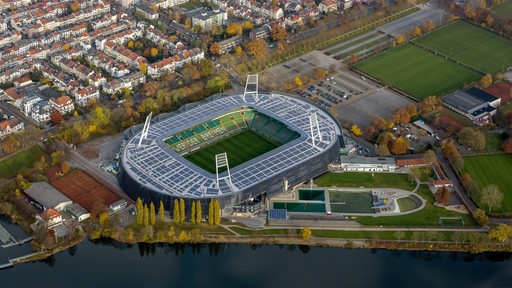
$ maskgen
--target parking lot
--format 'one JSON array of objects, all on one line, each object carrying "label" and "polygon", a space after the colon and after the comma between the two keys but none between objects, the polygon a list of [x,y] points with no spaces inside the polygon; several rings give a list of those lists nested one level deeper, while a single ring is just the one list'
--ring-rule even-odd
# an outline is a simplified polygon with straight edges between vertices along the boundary
[{"label": "parking lot", "polygon": [[336,74],[303,89],[297,91],[297,94],[321,106],[325,109],[329,109],[333,108],[337,109],[343,106],[347,105],[355,99],[362,96],[370,91],[375,89],[370,84],[359,78],[359,76],[348,71],[344,70]]},{"label": "parking lot", "polygon": [[396,94],[393,92],[351,71],[346,70],[342,70],[332,76],[297,91],[298,95],[315,103],[326,109],[334,108],[338,113],[338,117],[342,120],[349,120],[361,127],[365,128],[370,125],[373,118],[377,117],[390,118],[395,110],[400,107],[405,107],[413,102]]},{"label": "parking lot", "polygon": [[327,71],[332,64],[335,68],[339,68],[340,64],[339,62],[331,57],[324,54],[320,51],[313,51],[298,57],[272,67],[261,72],[259,75],[260,86],[264,87],[270,90],[282,90],[282,84],[287,81],[292,81],[296,76],[312,72],[314,68],[319,67]]}]

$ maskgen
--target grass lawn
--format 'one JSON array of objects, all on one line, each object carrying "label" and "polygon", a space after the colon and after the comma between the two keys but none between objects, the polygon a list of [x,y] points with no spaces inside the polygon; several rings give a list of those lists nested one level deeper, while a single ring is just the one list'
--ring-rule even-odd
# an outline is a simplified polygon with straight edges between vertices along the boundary
[{"label": "grass lawn", "polygon": [[22,151],[8,157],[0,161],[0,178],[10,178],[16,176],[17,171],[22,168],[28,168],[33,167],[34,162],[40,159],[40,157],[43,153],[42,149],[38,145],[34,145]]},{"label": "grass lawn", "polygon": [[[480,189],[488,185],[493,184],[497,184],[504,195],[501,208],[496,208],[492,209],[492,213],[512,213],[512,179],[510,172],[512,169],[512,155],[501,153],[496,154],[469,156],[464,157],[464,170],[470,174],[474,180],[476,180],[479,185]],[[489,209],[485,206],[480,206],[486,211]]]},{"label": "grass lawn", "polygon": [[505,2],[491,9],[492,13],[493,12],[499,17],[504,17],[502,18],[509,17],[512,15],[512,1],[510,0],[506,0],[508,1],[503,1]]},{"label": "grass lawn", "polygon": [[415,209],[417,206],[416,202],[411,198],[409,197],[403,197],[405,198],[401,198],[397,199],[397,203],[399,207],[401,212],[403,212]]},{"label": "grass lawn", "polygon": [[332,186],[343,187],[358,187],[393,188],[397,188],[412,191],[416,185],[415,182],[411,182],[408,174],[380,173],[347,172],[342,173],[326,173],[314,180],[314,183],[321,187],[328,187]]},{"label": "grass lawn", "polygon": [[411,44],[405,44],[379,54],[355,65],[356,68],[421,100],[431,95],[435,95],[439,96],[462,87],[466,83],[473,81],[479,80],[484,76],[478,73],[433,54],[424,49],[415,46]]},{"label": "grass lawn", "polygon": [[459,21],[439,29],[415,41],[421,44],[459,61],[483,71],[487,73],[493,74],[506,68],[512,65],[512,41],[480,28],[462,21]]},{"label": "grass lawn", "polygon": [[189,1],[182,4],[178,5],[179,7],[184,8],[188,10],[191,10],[196,8],[201,7],[201,3],[198,2],[200,1]]},{"label": "grass lawn", "polygon": [[486,133],[485,135],[486,141],[486,145],[484,151],[501,151],[501,145],[502,147],[503,140],[501,137],[501,133]]},{"label": "grass lawn", "polygon": [[374,217],[370,216],[358,217],[355,220],[361,224],[374,226],[378,225],[391,226],[440,226],[438,222],[440,217],[462,217],[466,226],[474,226],[476,224],[471,216],[467,214],[462,214],[432,205],[435,201],[434,197],[426,184],[420,186],[416,193],[427,201],[425,208],[417,212],[400,216],[386,216]]},{"label": "grass lawn", "polygon": [[295,229],[271,229],[253,230],[241,227],[236,227],[230,226],[229,228],[234,231],[240,234],[241,235],[297,235],[299,234],[299,230]]},{"label": "grass lawn", "polygon": [[[227,154],[230,168],[235,167],[251,159],[263,154],[276,148],[281,145],[276,142],[263,136],[252,130],[247,129],[237,134],[224,139],[222,141],[206,146],[202,149],[194,153],[187,155],[185,158],[196,165],[211,173],[215,173],[215,155],[221,153],[226,152]],[[218,172],[226,171],[224,169]]]},{"label": "grass lawn", "polygon": [[[396,240],[397,236],[396,231],[353,231],[331,230],[312,230],[312,234],[314,237],[327,238],[333,238],[356,239],[368,239],[391,240]],[[438,234],[443,240],[450,240],[454,232],[448,231],[439,231]],[[412,236],[414,232],[403,231],[400,240],[411,240]]]}]

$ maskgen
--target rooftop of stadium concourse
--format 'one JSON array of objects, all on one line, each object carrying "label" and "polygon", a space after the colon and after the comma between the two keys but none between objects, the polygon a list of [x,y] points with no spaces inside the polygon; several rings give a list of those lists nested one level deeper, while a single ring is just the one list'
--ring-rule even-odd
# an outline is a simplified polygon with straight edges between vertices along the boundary
[{"label": "rooftop of stadium concourse", "polygon": [[[140,132],[136,132],[134,136],[128,140],[123,153],[122,164],[125,171],[134,179],[143,185],[166,194],[182,197],[202,198],[230,194],[247,188],[257,184],[263,180],[267,179],[323,153],[338,142],[338,136],[342,133],[338,123],[325,111],[303,100],[279,93],[259,94],[257,103],[254,96],[246,95],[244,102],[242,95],[235,95],[219,97],[210,97],[211,101],[187,107],[182,112],[155,122],[150,126],[147,138],[142,140],[142,145],[137,145],[140,138]],[[169,148],[164,142],[169,136],[200,124],[236,109],[247,106],[252,107],[284,124],[290,129],[300,134],[299,138],[267,153],[242,164],[231,171],[232,187],[226,182],[220,182],[220,189],[216,184],[215,176],[201,169],[187,161]],[[322,137],[314,147],[309,136],[311,131],[309,120],[310,113],[317,113]]]}]

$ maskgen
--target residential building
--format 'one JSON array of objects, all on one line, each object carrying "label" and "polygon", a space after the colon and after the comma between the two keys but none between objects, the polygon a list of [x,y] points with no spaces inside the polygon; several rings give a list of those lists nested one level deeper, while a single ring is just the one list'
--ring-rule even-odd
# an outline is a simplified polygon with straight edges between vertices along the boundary
[{"label": "residential building", "polygon": [[185,14],[193,20],[191,22],[193,27],[201,26],[202,31],[211,31],[214,26],[226,24],[227,18],[227,12],[222,10],[211,10],[205,7],[201,7],[193,10]]},{"label": "residential building", "polygon": [[19,108],[21,107],[21,103],[27,96],[27,94],[18,90],[18,89],[14,87],[10,87],[12,88],[9,88],[4,91],[7,96],[8,96],[9,100],[13,101],[14,106],[18,107]]},{"label": "residential building", "polygon": [[158,11],[153,10],[149,5],[148,3],[144,3],[142,4],[137,6],[135,11],[141,13],[144,17],[145,18],[149,20],[157,20],[159,17]]},{"label": "residential building", "polygon": [[263,25],[250,31],[249,36],[250,39],[265,39],[269,37],[271,29],[270,25],[266,24],[264,25]]},{"label": "residential building", "polygon": [[146,82],[146,75],[140,72],[136,72],[136,73],[129,75],[119,79],[115,79],[110,82],[106,83],[102,88],[104,93],[113,94],[119,91],[124,88],[132,90],[131,89],[134,87],[140,84],[142,84]]},{"label": "residential building", "polygon": [[32,117],[36,122],[41,123],[49,122],[51,113],[53,110],[51,106],[48,101],[40,101],[32,105],[30,115],[31,119]]},{"label": "residential building", "polygon": [[61,224],[63,220],[62,217],[61,213],[55,209],[48,209],[44,211],[43,211],[39,216],[44,222],[47,228],[52,228]]},{"label": "residential building", "polygon": [[318,6],[318,11],[321,13],[327,14],[330,13],[337,12],[338,6],[338,2],[337,4],[336,0],[323,0]]},{"label": "residential building", "polygon": [[24,130],[24,122],[21,121],[17,118],[11,118],[4,120],[0,121],[0,139],[2,139],[8,136],[9,135],[21,132]]},{"label": "residential building", "polygon": [[13,81],[13,83],[14,87],[19,88],[25,87],[33,84],[33,83],[28,75],[26,75]]},{"label": "residential building", "polygon": [[150,77],[154,78],[158,78],[167,74],[172,73],[175,71],[176,66],[174,60],[170,57],[171,58],[166,58],[158,62],[147,65],[147,72]]},{"label": "residential building", "polygon": [[22,113],[29,117],[31,117],[31,115],[32,107],[37,103],[42,100],[38,95],[32,95],[26,97],[21,101],[20,110]]},{"label": "residential building", "polygon": [[64,95],[56,98],[52,97],[49,99],[49,103],[52,108],[53,109],[58,111],[63,115],[72,112],[74,109],[74,104],[72,99],[68,96]]},{"label": "residential building", "polygon": [[72,92],[72,93],[75,98],[75,103],[83,107],[87,106],[89,101],[91,100],[95,100],[99,98],[99,91],[94,87],[89,86]]},{"label": "residential building", "polygon": [[225,54],[234,51],[237,46],[241,46],[243,43],[243,38],[240,34],[239,36],[235,36],[222,41],[218,42],[220,46],[220,54]]}]

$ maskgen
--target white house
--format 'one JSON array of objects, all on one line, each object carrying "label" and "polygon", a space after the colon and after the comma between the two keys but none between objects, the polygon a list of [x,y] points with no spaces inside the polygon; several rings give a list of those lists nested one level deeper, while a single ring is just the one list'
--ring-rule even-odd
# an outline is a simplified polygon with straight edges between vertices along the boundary
[{"label": "white house", "polygon": [[59,111],[62,115],[72,112],[74,109],[74,104],[72,99],[68,96],[64,95],[57,98],[51,97],[49,101],[50,106],[55,110]]}]

